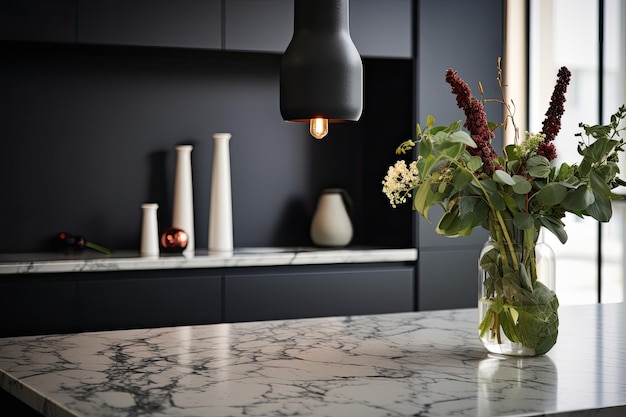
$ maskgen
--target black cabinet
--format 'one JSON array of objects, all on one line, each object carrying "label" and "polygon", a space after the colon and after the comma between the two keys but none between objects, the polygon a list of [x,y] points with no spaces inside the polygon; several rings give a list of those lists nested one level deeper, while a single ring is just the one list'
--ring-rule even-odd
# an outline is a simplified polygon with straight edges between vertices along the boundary
[{"label": "black cabinet", "polygon": [[350,5],[350,30],[351,36],[361,56],[368,57],[391,58],[412,58],[413,21],[412,0],[351,0]]},{"label": "black cabinet", "polygon": [[221,0],[78,0],[78,41],[82,43],[153,46],[213,49],[219,49],[221,45],[222,20]]},{"label": "black cabinet", "polygon": [[[293,35],[294,11],[294,0],[226,0],[225,5],[225,50],[254,51],[283,53],[288,45]],[[349,7],[350,15],[349,19],[351,36],[361,55],[365,57],[396,58],[412,58],[412,0],[352,0]]]},{"label": "black cabinet", "polygon": [[60,332],[71,332],[79,330],[76,303],[77,286],[75,281],[69,277],[61,275],[37,274],[35,275],[20,275],[8,277],[0,277],[0,294],[2,298],[2,314],[0,314],[0,337],[16,335],[55,333]]},{"label": "black cabinet", "polygon": [[[94,44],[148,46],[258,52],[283,53],[292,38],[294,19],[294,0],[53,0],[7,0],[0,3],[0,39]],[[395,58],[412,58],[412,0],[351,0],[350,5],[350,24],[352,39],[363,57]]]},{"label": "black cabinet", "polygon": [[415,310],[415,266],[409,263],[382,263],[378,264],[342,264],[206,269],[189,269],[86,272],[0,275],[0,292],[3,302],[3,313],[0,317],[0,337],[24,335],[161,327],[243,321],[315,317],[341,315],[376,314],[411,311]]},{"label": "black cabinet", "polygon": [[0,337],[19,335],[77,332],[82,331],[156,327],[197,324],[208,324],[220,322],[222,315],[222,276],[205,270],[181,271],[80,272],[65,274],[18,274],[10,276],[0,276],[0,293],[2,297],[3,313],[0,317]]},{"label": "black cabinet", "polygon": [[224,320],[228,322],[258,320],[298,318],[343,315],[376,314],[409,311],[413,311],[414,301],[414,267],[409,265],[334,265],[332,266],[317,266],[274,268],[260,268],[227,273],[225,279]]},{"label": "black cabinet", "polygon": [[76,38],[76,19],[75,0],[3,0],[0,4],[0,39],[7,40],[15,40],[49,42],[74,42]]},{"label": "black cabinet", "polygon": [[225,20],[224,24],[225,32],[224,46],[226,50],[283,53],[291,40],[293,33],[294,0],[227,0],[225,4]]},{"label": "black cabinet", "polygon": [[208,324],[221,322],[221,275],[205,270],[193,270],[191,271],[149,271],[98,273],[83,276],[78,283],[78,309],[80,317],[80,328],[84,330],[94,330],[157,327],[198,324]]}]

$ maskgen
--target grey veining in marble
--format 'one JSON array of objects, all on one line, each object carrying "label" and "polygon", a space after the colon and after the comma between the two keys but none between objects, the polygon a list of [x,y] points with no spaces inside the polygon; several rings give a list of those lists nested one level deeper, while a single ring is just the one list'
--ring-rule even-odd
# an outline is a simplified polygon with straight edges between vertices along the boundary
[{"label": "grey veining in marble", "polygon": [[0,373],[2,387],[49,416],[426,416],[626,416],[626,308],[624,304],[561,307],[561,323],[558,344],[546,356],[534,358],[504,358],[487,355],[476,337],[476,309],[230,324],[0,339]]},{"label": "grey veining in marble", "polygon": [[321,264],[393,262],[415,261],[417,257],[417,248],[397,249],[370,249],[366,248],[336,249],[302,248],[236,248],[233,255],[217,255],[209,254],[205,251],[197,250],[195,256],[187,257],[180,255],[168,255],[157,257],[140,257],[137,251],[116,252],[111,255],[104,255],[89,251],[70,253],[0,254],[0,274],[43,273],[136,270],[170,269],[189,268],[208,268]]}]

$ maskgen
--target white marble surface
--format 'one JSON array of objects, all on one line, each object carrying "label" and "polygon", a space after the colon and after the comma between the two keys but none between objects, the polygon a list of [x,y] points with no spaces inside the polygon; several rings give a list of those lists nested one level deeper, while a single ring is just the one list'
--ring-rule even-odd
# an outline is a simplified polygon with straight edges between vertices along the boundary
[{"label": "white marble surface", "polygon": [[301,248],[236,248],[232,255],[217,255],[209,254],[205,251],[197,250],[195,255],[190,257],[179,255],[164,255],[157,257],[141,257],[137,251],[118,251],[106,256],[90,250],[85,250],[81,252],[53,253],[0,254],[0,274],[47,273],[137,270],[236,267],[350,263],[400,262],[417,260],[417,248],[399,249],[358,248],[342,249],[323,249],[308,247]]},{"label": "white marble surface", "polygon": [[49,416],[187,416],[478,416],[626,416],[626,306],[622,304],[562,306],[559,341],[546,356],[534,358],[501,358],[487,355],[477,339],[477,313],[475,309],[282,321],[276,321],[0,339],[0,381],[3,388]]}]

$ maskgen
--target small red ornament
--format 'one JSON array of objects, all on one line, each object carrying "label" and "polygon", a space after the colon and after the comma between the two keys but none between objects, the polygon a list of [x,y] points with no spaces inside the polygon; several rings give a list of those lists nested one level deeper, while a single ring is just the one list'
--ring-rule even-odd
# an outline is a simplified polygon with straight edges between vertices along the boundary
[{"label": "small red ornament", "polygon": [[160,242],[162,247],[165,252],[181,252],[187,247],[188,241],[188,234],[181,229],[174,227],[170,227],[165,230],[161,236]]}]

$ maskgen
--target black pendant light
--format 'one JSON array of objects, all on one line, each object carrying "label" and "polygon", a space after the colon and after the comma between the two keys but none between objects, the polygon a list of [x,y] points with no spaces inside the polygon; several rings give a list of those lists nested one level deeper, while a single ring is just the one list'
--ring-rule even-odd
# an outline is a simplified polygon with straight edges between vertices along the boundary
[{"label": "black pendant light", "polygon": [[319,140],[328,133],[328,123],[358,121],[362,113],[363,95],[363,71],[361,58],[351,39],[349,29],[349,0],[294,0],[294,35],[282,58],[280,80],[280,106],[283,119],[289,121],[310,123],[311,134]]}]

